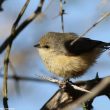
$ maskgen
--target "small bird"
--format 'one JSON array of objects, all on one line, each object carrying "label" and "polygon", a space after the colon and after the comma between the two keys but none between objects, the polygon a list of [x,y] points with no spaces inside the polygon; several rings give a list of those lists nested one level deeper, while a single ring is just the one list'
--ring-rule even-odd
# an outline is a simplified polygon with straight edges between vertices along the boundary
[{"label": "small bird", "polygon": [[105,50],[110,49],[110,43],[102,42],[104,41],[93,40],[89,38],[82,37],[78,38],[80,37],[76,34],[74,33],[64,33],[52,32],[48,32],[38,41],[40,42],[33,47],[37,47],[39,54],[45,65],[49,71],[57,75],[66,79],[78,77],[82,75],[95,63],[97,59]]}]

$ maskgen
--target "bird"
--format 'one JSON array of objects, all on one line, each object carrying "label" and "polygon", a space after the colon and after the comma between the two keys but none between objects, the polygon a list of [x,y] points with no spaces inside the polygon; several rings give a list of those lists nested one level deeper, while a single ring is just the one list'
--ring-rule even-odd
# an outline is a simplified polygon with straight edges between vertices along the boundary
[{"label": "bird", "polygon": [[73,33],[68,33],[52,32],[48,32],[41,37],[39,41],[34,47],[36,47],[38,52],[40,56],[43,61],[44,65],[46,66],[49,71],[55,74],[60,77],[64,78],[65,79],[74,78],[82,76],[92,65],[96,63],[97,60],[104,51],[110,49],[110,43],[105,42],[84,37],[79,37],[77,34]]}]

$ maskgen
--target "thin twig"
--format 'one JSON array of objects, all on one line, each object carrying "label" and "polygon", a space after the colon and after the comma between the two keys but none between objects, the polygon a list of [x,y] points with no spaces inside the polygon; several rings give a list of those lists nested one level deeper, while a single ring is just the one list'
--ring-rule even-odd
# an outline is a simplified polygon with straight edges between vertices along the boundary
[{"label": "thin twig", "polygon": [[4,62],[4,72],[3,85],[2,96],[3,94],[3,101],[4,109],[7,110],[8,110],[8,99],[7,92],[8,94],[7,90],[8,92],[7,85],[7,81],[8,71],[8,67],[9,57],[11,45],[8,45],[7,49],[6,47],[6,52]]},{"label": "thin twig", "polygon": [[27,0],[20,12],[17,18],[12,27],[11,33],[13,33],[18,25],[19,22],[25,11],[30,1],[31,0]]},{"label": "thin twig", "polygon": [[109,16],[110,16],[110,13],[108,12],[106,13],[100,18],[88,29],[86,31],[73,41],[71,42],[71,46],[72,45],[78,40],[82,37],[84,36],[91,30],[104,20],[106,18]]},{"label": "thin twig", "polygon": [[[49,81],[39,79],[32,77],[21,76],[15,75],[17,76],[13,76],[9,75],[7,78],[7,79],[12,80],[25,81],[40,82],[48,82],[49,84]],[[0,78],[3,78],[5,76],[1,74],[0,73]]]},{"label": "thin twig", "polygon": [[74,109],[78,107],[80,105],[88,100],[89,100],[95,96],[104,89],[110,84],[110,77],[107,77],[105,78],[97,85],[90,91],[92,91],[91,95],[90,93],[83,96],[77,100],[73,103],[71,103],[68,107],[67,105],[68,110],[70,108]]},{"label": "thin twig", "polygon": [[55,2],[52,0],[50,0],[50,1],[44,11],[44,12],[48,11],[49,8],[52,4],[53,3]]},{"label": "thin twig", "polygon": [[59,80],[54,78],[48,77],[43,75],[39,75],[35,74],[37,79],[39,79],[43,81],[48,81],[54,83],[60,84],[62,81]]},{"label": "thin twig", "polygon": [[[8,110],[8,93],[7,84],[8,70],[9,58],[12,44],[13,41],[11,41],[10,44],[9,43],[6,49],[6,52],[4,60],[4,73],[3,86],[3,92],[2,90],[3,97],[3,101],[4,109],[7,110]],[[20,20],[20,19],[25,11],[25,9],[26,9],[28,4],[30,0],[27,0],[25,4],[21,10],[20,13],[17,18],[15,22],[12,27],[11,34],[13,35],[15,31],[16,27],[18,24]]]},{"label": "thin twig", "polygon": [[82,88],[77,86],[73,84],[72,85],[72,86],[74,89],[82,91],[88,93],[92,93],[92,92]]},{"label": "thin twig", "polygon": [[[8,100],[7,95],[7,82],[8,68],[9,56],[11,48],[12,43],[13,41],[17,36],[29,23],[35,19],[37,15],[39,15],[42,9],[42,8],[44,1],[45,0],[40,0],[39,6],[38,7],[35,11],[33,15],[26,19],[16,30],[14,29],[17,25],[21,17],[18,17],[15,24],[13,25],[15,25],[12,30],[13,30],[15,31],[11,33],[11,34],[6,40],[3,44],[0,49],[1,51],[2,52],[7,46],[6,53],[4,64],[4,75],[3,90],[3,96],[4,98],[2,99],[7,99],[3,101],[4,105],[4,108],[8,108],[7,98]],[[20,16],[23,14],[26,8],[25,7],[23,11],[22,11]],[[24,6],[27,7],[27,5]]]},{"label": "thin twig", "polygon": [[[49,77],[45,76],[41,75],[43,76],[38,76],[38,75],[36,76],[42,80],[48,81],[54,83],[58,84],[61,88],[62,85],[63,87],[67,84],[66,83],[71,83],[69,82],[67,80],[67,82],[60,80]],[[79,87],[76,85],[72,83],[71,84],[71,86],[76,90],[82,91],[87,93],[91,93],[91,92],[83,88]]]},{"label": "thin twig", "polygon": [[14,40],[21,31],[23,31],[23,28],[24,30],[27,25],[28,25],[40,14],[42,10],[42,5],[43,7],[44,0],[40,0],[40,2],[37,8],[33,14],[24,21],[20,24],[22,25],[19,25],[19,26],[14,33],[14,35],[12,34],[4,41],[0,47],[0,53],[2,53],[8,45],[9,44]]},{"label": "thin twig", "polygon": [[[11,61],[9,59],[9,66],[12,71],[13,77],[18,77],[17,76],[17,73]],[[18,78],[15,78],[15,84],[14,82],[15,86],[15,89],[18,94],[20,92],[19,85],[19,80],[16,79]]]},{"label": "thin twig", "polygon": [[[30,2],[30,0],[27,0],[21,10],[19,14],[18,15],[17,19],[16,20],[13,24],[11,31],[11,32],[13,35],[15,31],[17,26],[18,26],[18,24],[21,18],[26,10],[28,5]],[[13,76],[16,76],[16,72],[10,60],[9,59],[9,64],[11,65],[9,65],[13,72]],[[18,92],[19,88],[18,80],[16,80],[15,87]]]},{"label": "thin twig", "polygon": [[[16,27],[21,17],[18,17],[14,24],[14,26],[13,26],[11,34],[1,47],[2,47],[4,48],[0,48],[1,49],[1,53],[6,47],[6,54],[4,62],[4,74],[3,89],[3,95],[4,99],[3,97],[4,108],[8,108],[8,106],[7,99],[8,101],[7,94],[7,83],[8,69],[9,57],[11,49],[11,46],[13,41],[17,36],[29,23],[35,19],[37,15],[41,12],[44,1],[45,0],[40,0],[39,6],[38,7],[35,11],[33,15],[34,16],[32,16],[27,19],[15,30]],[[21,11],[20,13],[22,13],[18,15],[21,16],[22,16],[26,8],[29,1],[25,3],[28,3],[24,5],[24,9],[23,7]],[[13,31],[14,29],[14,33]],[[4,100],[5,99],[7,100]]]},{"label": "thin twig", "polygon": [[61,23],[62,31],[64,34],[64,20],[63,16],[65,12],[65,10],[63,8],[62,0],[60,0],[60,13],[59,13],[61,17]]},{"label": "thin twig", "polygon": [[[77,100],[76,102],[71,104],[67,105],[67,109],[69,106],[70,108],[74,106],[73,105],[74,103],[75,107],[74,105],[75,109],[77,107],[84,101],[84,102],[85,102],[92,97],[96,96],[98,93],[98,96],[103,95],[107,95],[110,91],[109,87],[110,89],[110,84],[109,80],[110,82],[110,77],[108,76],[109,77],[101,78],[96,79],[96,78],[92,80],[84,81],[75,82],[74,84],[78,86],[79,88],[79,86],[84,88],[86,88],[84,87],[89,88],[90,91],[92,87],[93,88],[92,91],[92,93],[87,95],[87,96],[82,95],[88,99],[84,99],[86,98],[82,99],[84,98],[82,96],[81,99]],[[41,79],[42,77],[42,80],[48,82],[52,82],[45,79],[49,79],[49,80],[52,78],[48,78],[40,76],[39,75],[39,79],[35,78],[27,77],[20,76],[22,77],[18,76],[17,77],[9,76],[7,77],[10,79],[12,79],[17,80],[15,79],[22,81],[30,81],[35,82],[33,81],[37,82],[35,81],[41,81],[42,83]],[[0,77],[3,78],[3,75],[0,74]],[[56,78],[55,81],[53,79],[53,83],[54,82],[57,82]],[[79,105],[75,105],[77,104],[77,101],[79,101],[78,104]],[[51,98],[50,102],[52,100]],[[73,95],[74,97],[74,92]],[[80,100],[84,100],[83,101],[82,101]],[[101,80],[101,84],[100,82]],[[98,86],[95,86],[96,85]],[[99,93],[100,92],[102,93]]]},{"label": "thin twig", "polygon": [[[28,18],[15,30],[15,29],[19,22],[21,17],[18,17],[14,24],[13,28],[12,29],[11,35],[5,40],[3,44],[0,48],[0,54],[6,47],[6,53],[4,61],[4,73],[3,88],[3,92],[2,90],[3,94],[3,102],[4,108],[8,110],[8,104],[7,99],[8,101],[7,92],[7,83],[8,69],[9,57],[11,49],[12,43],[13,41],[22,30],[32,21],[36,18],[36,15],[37,17],[40,13],[41,12],[44,1],[45,0],[40,0],[39,6],[38,6],[33,15]],[[27,3],[26,1],[27,4],[25,4],[23,9],[22,9],[20,13],[22,13],[18,15],[21,16],[22,16],[28,4],[28,1]]]},{"label": "thin twig", "polygon": [[[90,91],[92,90],[92,93],[87,94],[89,98],[89,101],[88,99],[86,100],[80,101],[83,99],[80,99],[86,95],[85,92],[78,90],[74,89],[72,86],[72,84],[71,84],[67,84],[63,92],[64,93],[61,93],[61,89],[57,91],[58,92],[54,94],[46,103],[41,109],[42,110],[54,110],[56,108],[60,110],[73,110],[73,109],[75,110],[75,108],[73,108],[73,103],[75,106],[76,107],[77,107],[83,103],[86,102],[87,105],[88,103],[90,108],[92,108],[92,106],[90,107],[90,106],[95,98],[95,97],[104,95],[107,96],[110,92],[110,81],[109,83],[110,79],[110,76],[103,78],[96,78],[91,80],[85,81],[80,81],[73,83],[73,84],[78,86],[79,87],[86,89]],[[61,97],[61,100],[58,104],[57,102],[57,98],[58,100],[61,95],[64,97]],[[94,95],[96,96],[93,96],[94,92],[98,91],[96,90],[100,91],[96,94]],[[102,88],[97,86],[98,85],[103,86],[103,90]],[[77,101],[79,101],[78,104],[77,106]],[[109,96],[108,98],[110,99]],[[90,99],[91,98],[93,99]]]}]

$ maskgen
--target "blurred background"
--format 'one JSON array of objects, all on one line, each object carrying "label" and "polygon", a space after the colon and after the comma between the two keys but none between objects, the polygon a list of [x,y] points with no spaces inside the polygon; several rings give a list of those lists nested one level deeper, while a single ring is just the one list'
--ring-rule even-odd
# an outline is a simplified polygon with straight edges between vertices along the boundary
[{"label": "blurred background", "polygon": [[[43,74],[47,76],[53,76],[53,74],[48,72],[41,60],[33,45],[37,43],[41,36],[45,34],[47,32],[62,32],[61,25],[61,19],[59,15],[58,17],[59,11],[59,0],[45,0],[44,6],[43,9],[43,13],[35,20],[23,30],[15,40],[13,44],[10,59],[13,66],[15,70],[17,75],[21,76],[25,76],[32,77],[36,78],[36,74]],[[19,81],[19,85],[16,85],[14,80],[8,80],[8,97],[9,107],[14,108],[16,109],[14,110],[40,110],[40,109],[54,93],[58,90],[58,86],[54,84],[44,82],[40,81],[36,82],[23,81]],[[67,2],[63,6],[67,14],[64,15],[64,28],[65,32],[74,32],[80,35],[83,33],[106,12],[110,12],[110,0],[64,0]],[[4,11],[0,12],[0,44],[9,36],[11,31],[12,25],[16,19],[22,7],[26,1],[27,0],[6,0],[3,5]],[[93,79],[98,71],[100,77],[104,77],[110,75],[110,51],[106,51],[98,60],[96,64],[86,72],[88,73],[81,77],[80,78],[74,79],[74,81],[83,80]],[[99,24],[87,34],[86,33],[86,37],[103,41],[110,42],[110,16],[103,21]],[[110,109],[110,102],[108,98],[104,96],[101,96],[96,98],[93,104],[94,106],[94,110],[108,110],[109,107]],[[39,2],[39,0],[31,0],[31,1],[20,23],[28,17],[36,8]],[[1,77],[0,79],[0,108],[4,107],[3,106],[2,101],[2,83],[3,79]],[[3,74],[3,64],[4,54],[3,52],[0,56],[0,74]],[[12,69],[9,69],[9,75],[13,75],[13,73]],[[81,108],[78,109],[82,110]]]}]

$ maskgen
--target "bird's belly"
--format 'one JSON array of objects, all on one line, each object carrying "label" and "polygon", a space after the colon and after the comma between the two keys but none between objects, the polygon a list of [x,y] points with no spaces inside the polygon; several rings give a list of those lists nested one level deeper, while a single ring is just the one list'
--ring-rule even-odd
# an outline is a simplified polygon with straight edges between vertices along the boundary
[{"label": "bird's belly", "polygon": [[80,58],[81,57],[71,56],[73,57],[69,56],[61,55],[61,56],[60,55],[56,56],[54,58],[54,56],[50,58],[47,58],[49,59],[44,61],[45,63],[45,64],[50,72],[57,74],[57,75],[65,78],[76,77],[80,76],[81,75],[87,70],[89,66],[86,62],[86,61]]},{"label": "bird's belly", "polygon": [[57,54],[52,51],[43,51],[41,48],[39,51],[39,55],[40,53],[41,57],[43,60],[46,66],[49,71],[58,75],[59,76],[67,78],[73,77],[77,77],[84,74],[85,71],[93,64],[94,64],[94,63],[100,54],[101,53],[101,49],[98,49],[98,48],[90,52],[77,56],[68,56],[61,54],[62,55],[58,54]]}]

